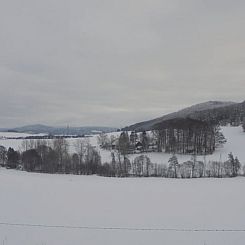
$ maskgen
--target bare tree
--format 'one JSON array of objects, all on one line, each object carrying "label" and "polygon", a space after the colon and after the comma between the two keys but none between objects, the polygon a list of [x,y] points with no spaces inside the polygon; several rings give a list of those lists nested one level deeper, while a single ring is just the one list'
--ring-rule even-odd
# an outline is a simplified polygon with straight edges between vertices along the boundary
[{"label": "bare tree", "polygon": [[64,173],[66,169],[66,161],[68,158],[68,144],[67,140],[61,137],[60,137],[53,140],[53,150],[57,153],[58,159],[58,172]]},{"label": "bare tree", "polygon": [[86,151],[86,145],[88,145],[89,141],[88,139],[77,139],[74,145],[76,153],[77,153],[78,157],[78,163],[77,170],[77,174],[82,174],[82,171],[84,167],[84,159]]}]

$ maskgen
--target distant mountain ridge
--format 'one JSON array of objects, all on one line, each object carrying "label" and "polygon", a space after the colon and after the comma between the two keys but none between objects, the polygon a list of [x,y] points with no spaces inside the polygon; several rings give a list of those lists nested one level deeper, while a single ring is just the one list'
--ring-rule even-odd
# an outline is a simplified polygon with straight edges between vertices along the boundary
[{"label": "distant mountain ridge", "polygon": [[[203,103],[197,104],[169,114],[165,115],[161,117],[146,121],[140,122],[124,128],[121,130],[130,131],[137,131],[152,130],[157,125],[169,120],[178,119],[188,118],[213,123],[218,123],[222,125],[225,125],[229,123],[236,125],[238,125],[242,122],[245,117],[245,101],[240,103],[233,102],[213,101],[209,101]],[[39,124],[29,125],[21,127],[11,128],[9,129],[1,128],[0,131],[4,131],[24,133],[30,133],[34,134],[45,133],[55,135],[80,135],[91,134],[101,132],[107,133],[117,131],[117,128],[109,127],[102,127],[98,126],[88,127],[53,127],[45,125]]]},{"label": "distant mountain ridge", "polygon": [[116,128],[108,127],[99,127],[101,126],[95,127],[97,126],[89,127],[68,127],[70,126],[64,127],[53,127],[45,125],[40,124],[36,124],[34,125],[30,125],[8,129],[2,129],[2,131],[16,132],[23,133],[30,133],[35,134],[44,133],[56,135],[78,135],[91,134],[101,132],[107,133],[112,132],[117,130]]},{"label": "distant mountain ridge", "polygon": [[198,120],[203,121],[207,121],[213,123],[219,123],[223,124],[236,122],[241,121],[245,115],[245,101],[241,103],[230,102],[214,101],[209,101],[202,103],[198,104],[188,107],[176,112],[168,114],[158,118],[138,123],[132,125],[124,128],[123,130],[133,131],[132,130],[138,131],[149,130],[154,129],[154,126],[165,121],[173,119],[182,118],[189,118]]}]

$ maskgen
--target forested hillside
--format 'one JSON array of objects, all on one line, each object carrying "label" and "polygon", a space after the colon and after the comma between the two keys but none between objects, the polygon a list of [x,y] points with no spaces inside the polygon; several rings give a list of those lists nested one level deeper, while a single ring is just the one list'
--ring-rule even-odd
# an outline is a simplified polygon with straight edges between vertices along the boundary
[{"label": "forested hillside", "polygon": [[171,119],[182,118],[189,118],[207,122],[213,124],[217,124],[224,125],[231,124],[235,126],[240,125],[243,121],[244,116],[245,118],[245,101],[241,103],[226,102],[210,101],[212,102],[201,103],[188,108],[186,108],[177,112],[166,115],[162,117],[147,121],[138,123],[124,128],[124,130],[130,131],[134,130],[138,131],[151,130],[155,127],[155,125]]}]

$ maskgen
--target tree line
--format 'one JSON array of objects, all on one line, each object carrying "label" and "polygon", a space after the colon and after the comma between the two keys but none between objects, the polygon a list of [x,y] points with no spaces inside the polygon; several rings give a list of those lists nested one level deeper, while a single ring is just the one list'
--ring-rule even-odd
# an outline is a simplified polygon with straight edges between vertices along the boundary
[{"label": "tree line", "polygon": [[180,164],[177,157],[174,153],[170,158],[167,163],[163,164],[152,163],[151,159],[147,155],[141,154],[130,160],[129,156],[126,152],[122,152],[115,150],[111,151],[111,160],[102,164],[100,154],[95,147],[90,144],[88,140],[77,140],[74,145],[75,153],[70,153],[68,143],[66,139],[59,138],[51,141],[40,140],[34,141],[23,141],[22,147],[22,151],[17,151],[12,148],[7,149],[0,145],[0,165],[8,168],[19,169],[31,172],[56,173],[83,175],[90,175],[95,174],[110,177],[156,177],[179,178],[190,178],[213,177],[221,178],[224,177],[235,177],[245,172],[245,169],[241,169],[241,165],[237,157],[230,153],[226,161],[212,161],[206,162],[205,157],[203,161],[198,161],[195,154],[189,160]]},{"label": "tree line", "polygon": [[231,177],[235,177],[241,174],[245,174],[245,168],[241,170],[241,164],[237,157],[234,157],[232,153],[228,154],[228,159],[225,161],[198,161],[196,156],[192,156],[190,160],[180,164],[176,155],[172,155],[166,164],[160,164],[152,163],[150,158],[146,155],[140,155],[131,160],[127,156],[123,156],[118,153],[118,151],[116,155],[113,151],[112,156],[112,162],[104,164],[104,170],[103,175],[110,177],[155,177],[178,178],[192,178],[213,177],[218,178]]},{"label": "tree line", "polygon": [[0,161],[2,166],[6,166],[8,168],[19,168],[28,171],[33,172],[54,173],[87,174],[97,174],[101,165],[101,158],[99,152],[91,145],[87,139],[77,139],[74,145],[75,153],[69,153],[69,144],[65,138],[58,138],[50,141],[44,140],[25,140],[22,144],[21,151],[16,151],[12,148],[7,149],[1,145],[0,150]]},{"label": "tree line", "polygon": [[214,124],[219,124],[223,126],[230,125],[234,126],[238,126],[242,124],[245,117],[245,101],[241,103],[232,104],[228,106],[221,107],[208,109],[200,111],[196,111],[190,114],[189,113],[189,118],[191,118],[207,122]]},{"label": "tree line", "polygon": [[212,154],[216,148],[222,146],[226,141],[226,140],[220,129],[220,125],[214,125],[204,122],[192,119],[172,119],[174,120],[165,121],[159,124],[156,124],[153,130],[148,132],[145,131],[141,132],[130,131],[132,132],[123,131],[118,137],[112,136],[110,137],[105,134],[101,134],[98,138],[99,145],[106,150],[116,149],[123,155],[136,153],[153,152],[161,152],[177,154],[203,155]]}]

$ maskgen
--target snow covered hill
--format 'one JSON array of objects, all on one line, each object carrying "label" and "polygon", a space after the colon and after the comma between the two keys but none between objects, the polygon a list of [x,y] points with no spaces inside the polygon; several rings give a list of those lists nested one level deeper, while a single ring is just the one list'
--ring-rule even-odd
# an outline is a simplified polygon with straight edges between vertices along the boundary
[{"label": "snow covered hill", "polygon": [[[152,178],[108,178],[93,176],[56,175],[32,173],[21,171],[0,168],[0,188],[1,198],[0,221],[0,243],[7,245],[17,245],[21,244],[30,245],[51,245],[55,244],[64,245],[70,244],[77,245],[83,244],[90,245],[104,244],[109,245],[139,244],[144,245],[154,242],[154,244],[189,245],[203,244],[228,245],[232,244],[243,245],[245,240],[245,216],[244,212],[245,198],[241,193],[245,186],[245,177],[214,179],[216,178],[186,179]],[[223,148],[218,149],[213,155],[207,156],[207,160],[213,160],[226,159],[227,154],[232,151],[245,165],[245,134],[240,127],[223,127],[222,130],[228,141]],[[171,155],[162,153],[148,153],[152,161],[156,163],[166,163]],[[22,141],[16,140],[1,139],[0,144],[18,149]],[[100,150],[103,162],[110,161],[110,151]],[[89,139],[93,145],[99,149],[95,135]],[[190,159],[190,156],[178,155],[180,162]],[[74,139],[69,139],[70,148],[74,151]],[[132,160],[137,155],[129,155]]]},{"label": "snow covered hill", "polygon": [[[230,232],[180,231],[178,230],[213,229],[245,229],[245,197],[242,193],[245,188],[245,181],[244,177],[219,179],[190,179],[140,178],[107,178],[95,176],[54,175],[30,173],[13,170],[0,169],[0,188],[1,198],[0,223],[21,224],[16,226],[0,225],[0,243],[6,245],[66,245],[70,244],[75,245],[85,244],[90,245],[146,245],[150,244],[159,245],[165,244],[178,245],[229,245],[233,244],[243,245],[245,240],[245,232]],[[25,226],[23,224],[35,225],[85,227],[79,228]],[[120,228],[132,228],[144,230],[120,230]],[[156,229],[177,229],[178,231],[166,230],[162,231]],[[110,227],[116,230],[105,229]],[[143,229],[154,229],[149,231]]]},{"label": "snow covered hill", "polygon": [[108,127],[95,126],[75,127],[68,127],[70,126],[64,127],[53,127],[45,125],[39,124],[35,124],[37,125],[28,125],[21,127],[6,129],[2,129],[2,131],[7,131],[20,133],[43,134],[63,135],[76,135],[91,134],[95,132],[95,131],[104,132],[111,132],[116,130],[116,128]]},{"label": "snow covered hill", "polygon": [[215,101],[210,101],[198,104],[197,104],[169,114],[165,115],[161,117],[146,121],[137,123],[130,126],[124,128],[124,130],[132,131],[133,130],[137,131],[150,130],[155,127],[156,124],[161,123],[165,121],[180,118],[188,118],[197,119],[203,121],[213,120],[217,123],[223,122],[227,119],[226,123],[230,122],[237,123],[236,121],[240,119],[245,116],[245,101],[240,103],[229,102]]},{"label": "snow covered hill", "polygon": [[[222,147],[217,149],[214,154],[206,156],[206,161],[217,161],[221,160],[223,161],[227,160],[227,156],[231,151],[235,157],[236,155],[240,161],[244,166],[245,164],[245,152],[244,148],[245,144],[245,131],[244,133],[242,127],[222,127],[221,130],[227,140],[227,143]],[[171,154],[164,153],[152,152],[153,153],[148,153],[145,155],[149,156],[153,164],[154,163],[163,164],[167,164],[169,159],[171,156]],[[111,161],[111,154],[110,152],[105,150],[99,149],[99,147],[97,146],[100,151],[102,158],[103,162],[110,161]],[[185,161],[190,160],[191,156],[189,155],[177,155],[179,162],[181,163]],[[140,154],[130,154],[129,157],[132,160],[137,156]],[[204,156],[198,156],[197,159],[203,161],[204,161]],[[91,141],[95,146],[96,144],[96,138],[94,137]]]}]

